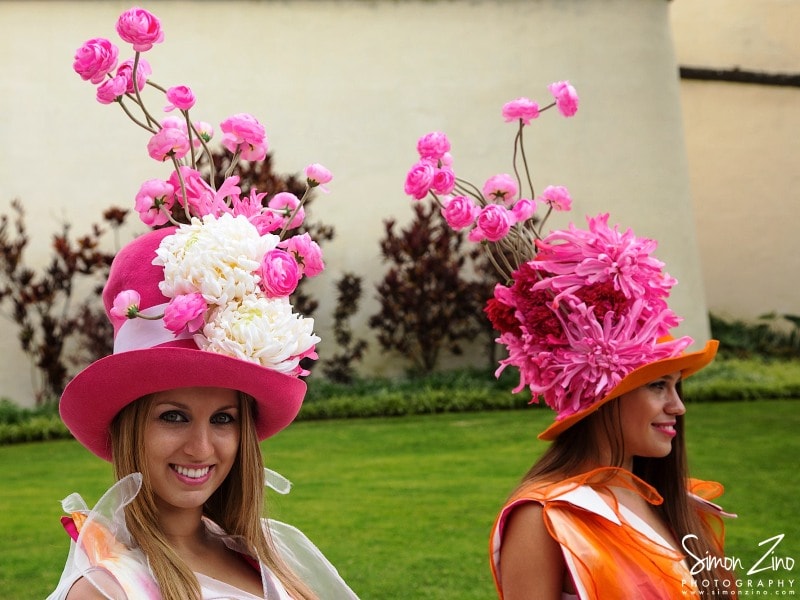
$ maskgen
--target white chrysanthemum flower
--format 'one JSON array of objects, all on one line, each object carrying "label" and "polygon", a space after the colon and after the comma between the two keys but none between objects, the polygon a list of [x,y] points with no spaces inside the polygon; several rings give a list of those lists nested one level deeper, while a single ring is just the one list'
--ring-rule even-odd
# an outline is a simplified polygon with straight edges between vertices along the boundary
[{"label": "white chrysanthemum flower", "polygon": [[294,313],[288,298],[269,298],[253,294],[245,297],[239,302],[234,302],[212,309],[201,335],[195,336],[195,341],[202,350],[211,351],[256,363],[283,373],[291,374],[295,372],[303,355],[313,348],[320,340],[313,332],[313,320]]},{"label": "white chrysanthemum flower", "polygon": [[164,266],[164,281],[159,284],[162,293],[169,298],[182,294],[200,293],[209,305],[222,306],[251,294],[257,290],[260,277],[258,273],[264,254],[278,245],[279,237],[271,234],[260,235],[256,228],[246,217],[224,214],[218,218],[210,215],[204,216],[202,221],[194,217],[189,225],[181,225],[174,233],[164,238],[156,252],[153,264]]}]

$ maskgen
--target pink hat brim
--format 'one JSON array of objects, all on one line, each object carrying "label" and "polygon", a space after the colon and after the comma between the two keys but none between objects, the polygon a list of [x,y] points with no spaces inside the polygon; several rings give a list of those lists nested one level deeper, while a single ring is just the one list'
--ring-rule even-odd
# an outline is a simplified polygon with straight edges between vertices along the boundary
[{"label": "pink hat brim", "polygon": [[63,392],[59,406],[61,418],[77,440],[98,457],[111,461],[112,455],[109,428],[113,419],[120,410],[132,402],[149,394],[174,389],[190,387],[213,387],[237,390],[252,396],[256,402],[256,429],[259,440],[264,440],[285,428],[293,421],[300,409],[306,390],[305,381],[271,370],[254,363],[207,351],[198,350],[191,340],[151,348],[110,355],[93,363],[74,377]]}]

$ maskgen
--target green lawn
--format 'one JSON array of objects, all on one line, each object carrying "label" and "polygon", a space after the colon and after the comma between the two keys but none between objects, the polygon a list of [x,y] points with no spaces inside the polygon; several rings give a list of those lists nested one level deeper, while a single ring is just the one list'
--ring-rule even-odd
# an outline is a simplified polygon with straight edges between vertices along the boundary
[{"label": "green lawn", "polygon": [[[549,410],[524,410],[339,421],[299,422],[263,445],[268,465],[295,482],[290,496],[269,495],[271,515],[299,526],[319,545],[363,599],[494,599],[487,561],[487,537],[494,515],[508,492],[545,445],[534,439],[551,417]],[[728,490],[720,503],[740,516],[729,524],[727,554],[741,560],[746,570],[768,549],[758,543],[779,534],[786,535],[774,555],[800,559],[800,527],[797,512],[800,405],[796,400],[690,404],[689,441],[695,477],[723,480]],[[71,440],[0,447],[0,586],[2,598],[42,599],[58,579],[67,548],[67,538],[59,526],[61,497],[79,490],[91,505],[111,482],[111,468]],[[762,572],[748,579],[794,579],[792,570]]]}]

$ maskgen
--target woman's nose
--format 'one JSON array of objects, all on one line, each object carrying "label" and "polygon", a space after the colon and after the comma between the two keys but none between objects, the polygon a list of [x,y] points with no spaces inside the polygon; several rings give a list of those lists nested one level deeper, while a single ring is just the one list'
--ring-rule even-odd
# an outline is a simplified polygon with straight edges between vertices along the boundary
[{"label": "woman's nose", "polygon": [[208,457],[212,452],[211,432],[209,424],[203,423],[197,423],[188,431],[189,435],[184,447],[185,452],[190,456],[201,458]]},{"label": "woman's nose", "polygon": [[673,387],[670,391],[670,395],[668,403],[666,407],[666,412],[673,415],[683,415],[686,411],[685,406],[679,394],[677,389]]}]

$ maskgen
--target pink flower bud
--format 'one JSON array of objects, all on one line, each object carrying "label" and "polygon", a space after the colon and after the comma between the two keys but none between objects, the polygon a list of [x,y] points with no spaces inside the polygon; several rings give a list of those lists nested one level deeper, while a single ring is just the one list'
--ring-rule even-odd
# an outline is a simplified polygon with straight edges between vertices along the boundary
[{"label": "pink flower bud", "polygon": [[259,161],[264,159],[268,150],[265,129],[252,115],[241,113],[232,116],[222,122],[219,126],[223,133],[222,144],[229,151],[233,153],[239,151],[242,159],[250,161]]},{"label": "pink flower bud", "polygon": [[[270,199],[267,206],[283,217],[282,226],[285,226],[288,221],[299,205],[300,201],[295,195],[288,192],[280,192]],[[303,222],[305,217],[304,209],[301,207],[296,214],[288,224],[288,229],[293,229],[300,226]]]},{"label": "pink flower bud", "polygon": [[172,298],[164,311],[164,326],[177,335],[186,328],[192,333],[201,329],[205,325],[204,317],[208,307],[202,295],[198,293],[191,293],[176,296]]},{"label": "pink flower bud", "polygon": [[325,268],[320,247],[310,236],[307,232],[305,234],[293,236],[281,243],[281,246],[293,255],[301,270],[302,274],[308,277],[313,277],[321,273]]},{"label": "pink flower bud", "polygon": [[457,231],[473,225],[480,209],[470,198],[460,195],[452,198],[441,211],[446,221],[451,228]]},{"label": "pink flower bud", "polygon": [[173,156],[178,159],[182,158],[189,152],[190,148],[188,137],[186,133],[177,128],[168,127],[162,129],[154,135],[151,138],[147,145],[148,154],[154,159],[162,162]]},{"label": "pink flower bud", "polygon": [[135,198],[135,208],[139,214],[142,221],[145,225],[151,227],[167,223],[169,219],[168,214],[171,210],[175,202],[173,186],[167,182],[157,179],[151,179],[143,183]]},{"label": "pink flower bud", "polygon": [[488,179],[483,187],[483,195],[491,202],[500,202],[507,206],[511,206],[516,198],[518,191],[516,180],[508,174],[498,174]]},{"label": "pink flower bud", "polygon": [[435,170],[434,178],[431,184],[431,190],[435,193],[441,195],[449,194],[453,191],[455,184],[455,176],[453,171],[448,167],[444,167]]},{"label": "pink flower bud", "polygon": [[[193,123],[195,129],[197,134],[207,143],[213,138],[214,132],[214,128],[208,123],[204,121],[198,121]],[[199,140],[195,138],[194,142],[196,147],[198,147],[201,145]]]},{"label": "pink flower bud", "polygon": [[307,183],[310,187],[322,186],[321,189],[327,191],[324,185],[332,180],[332,173],[325,167],[317,163],[314,163],[307,166],[305,172]]},{"label": "pink flower bud", "polygon": [[97,101],[103,104],[110,104],[116,101],[126,93],[127,81],[122,77],[117,76],[110,79],[106,79],[103,83],[98,86],[96,93]]},{"label": "pink flower bud", "polygon": [[527,220],[532,217],[536,210],[536,205],[534,200],[524,198],[517,201],[512,208],[512,213],[516,222],[522,222]]},{"label": "pink flower bud", "polygon": [[572,200],[566,187],[562,186],[548,186],[543,191],[539,199],[544,202],[554,210],[559,211],[570,211],[572,204]]},{"label": "pink flower bud", "polygon": [[301,274],[297,263],[290,253],[280,249],[273,249],[266,253],[263,259],[260,272],[262,278],[261,286],[268,297],[285,297],[291,295],[297,287]]},{"label": "pink flower bud", "polygon": [[423,136],[418,140],[417,149],[420,158],[437,160],[441,159],[443,155],[449,151],[451,146],[448,137],[442,132],[432,132]]},{"label": "pink flower bud", "polygon": [[558,109],[564,117],[570,117],[577,113],[579,99],[575,88],[566,81],[561,81],[550,84],[548,88],[555,98]]},{"label": "pink flower bud", "polygon": [[173,86],[168,89],[166,93],[166,98],[169,103],[164,109],[166,113],[176,108],[180,110],[189,110],[195,105],[195,95],[188,86]]},{"label": "pink flower bud", "polygon": [[521,120],[525,126],[529,124],[531,120],[539,117],[539,109],[538,104],[526,98],[522,97],[507,103],[503,106],[502,114],[506,122]]},{"label": "pink flower bud", "polygon": [[[129,59],[121,63],[117,71],[117,76],[126,78],[127,83],[126,92],[131,94],[135,93],[133,78],[133,73],[134,59]],[[144,87],[149,77],[152,73],[152,69],[147,61],[140,58],[136,71],[136,80],[137,88],[140,92]]]},{"label": "pink flower bud", "polygon": [[428,160],[423,159],[414,165],[408,173],[406,179],[404,187],[405,193],[418,200],[420,200],[426,196],[430,189],[435,175],[435,166]]},{"label": "pink flower bud", "polygon": [[139,312],[139,305],[141,301],[140,294],[134,290],[124,290],[117,294],[114,299],[113,304],[109,312],[113,317],[128,319],[136,318]]},{"label": "pink flower bud", "polygon": [[75,53],[73,68],[84,80],[89,80],[94,84],[98,84],[116,67],[118,55],[118,48],[106,38],[94,38],[85,42]]},{"label": "pink flower bud", "polygon": [[513,221],[513,217],[510,211],[502,205],[496,204],[489,204],[482,209],[476,220],[476,226],[470,233],[468,237],[470,241],[476,242],[483,241],[484,239],[495,242],[503,238],[509,231]]},{"label": "pink flower bud", "polygon": [[117,22],[116,29],[121,39],[133,45],[133,49],[137,52],[149,51],[155,43],[159,43],[164,40],[164,36],[159,19],[143,8],[134,7],[121,14]]}]

